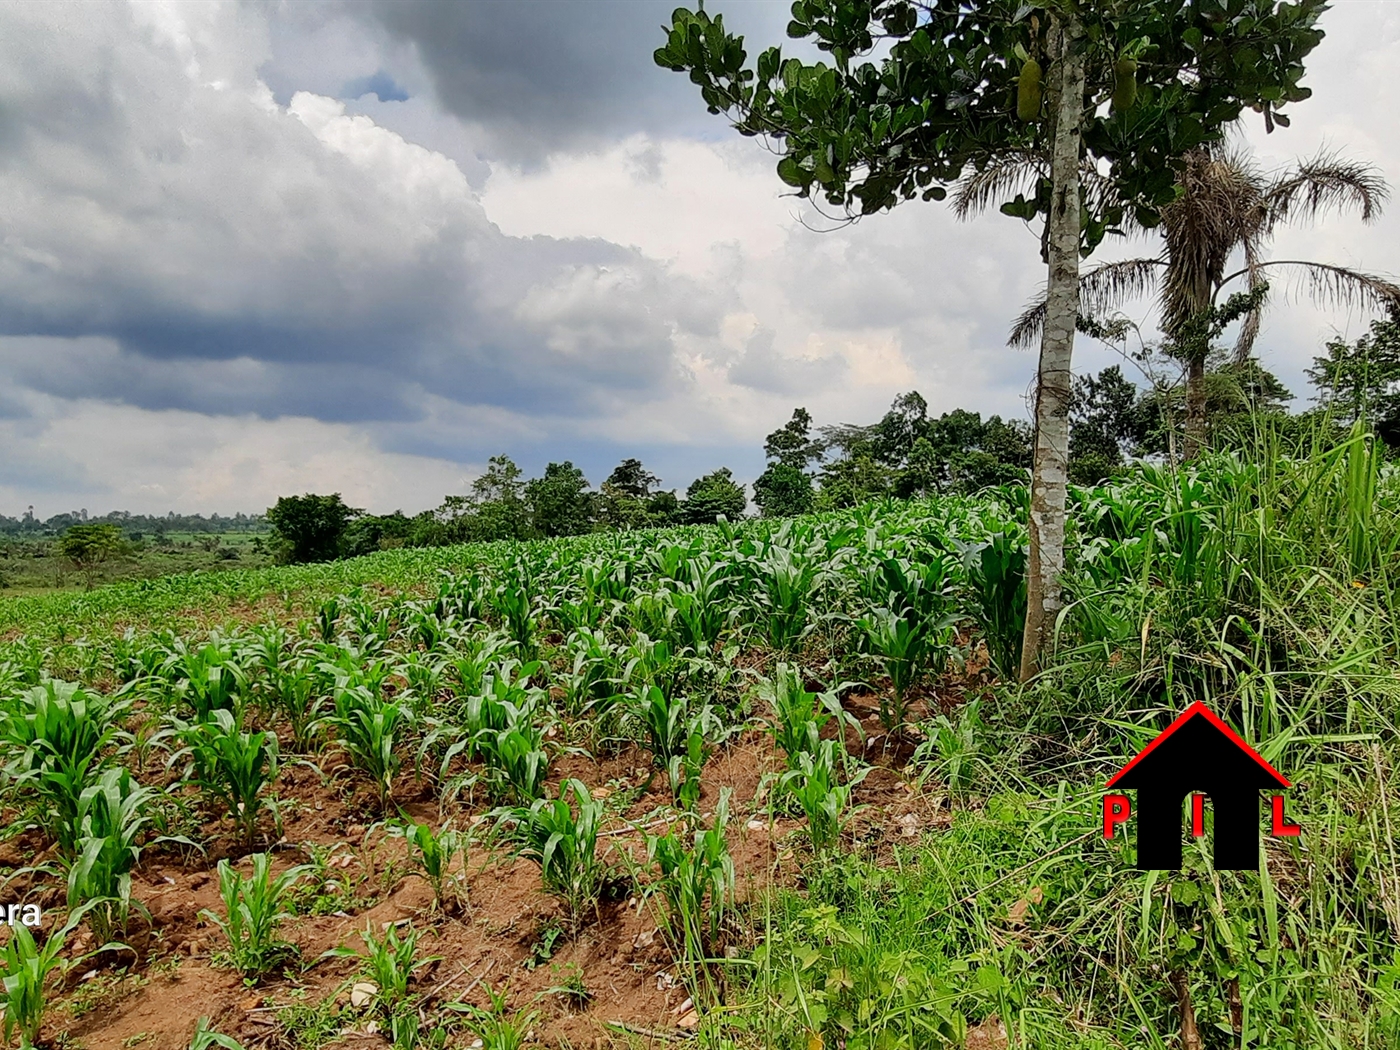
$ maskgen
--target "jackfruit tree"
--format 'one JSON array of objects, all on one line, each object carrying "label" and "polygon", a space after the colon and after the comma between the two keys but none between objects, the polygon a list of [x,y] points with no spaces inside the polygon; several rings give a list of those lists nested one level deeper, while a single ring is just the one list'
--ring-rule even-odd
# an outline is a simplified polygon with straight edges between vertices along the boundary
[{"label": "jackfruit tree", "polygon": [[[1048,277],[1035,407],[1036,436],[1029,522],[1028,603],[1021,662],[1023,680],[1037,673],[1061,603],[1072,350],[1078,307],[1078,262],[1126,220],[1152,227],[1175,198],[1179,158],[1220,137],[1248,106],[1261,113],[1267,127],[1288,124],[1285,105],[1307,98],[1302,61],[1323,38],[1317,22],[1326,0],[1275,3],[1270,0],[984,0],[797,0],[787,34],[813,42],[831,61],[805,62],[769,46],[751,64],[742,38],[727,31],[721,16],[679,7],[654,60],[665,68],[689,74],[711,113],[727,115],[741,135],[766,137],[778,152],[777,175],[801,197],[818,199],[854,218],[886,210],[908,199],[942,200],[960,179],[974,178],[986,202],[998,198],[1004,214],[1043,223],[1041,244]],[[1029,192],[1012,193],[997,172],[1030,155],[1042,158],[1045,173]]]}]

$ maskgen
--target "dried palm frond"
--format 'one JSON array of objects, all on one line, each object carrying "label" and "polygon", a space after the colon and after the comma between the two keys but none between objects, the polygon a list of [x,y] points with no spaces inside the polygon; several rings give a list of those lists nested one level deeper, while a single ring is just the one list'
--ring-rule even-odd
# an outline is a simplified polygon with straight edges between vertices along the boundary
[{"label": "dried palm frond", "polygon": [[1322,153],[1300,164],[1297,169],[1278,177],[1264,192],[1268,212],[1263,233],[1268,234],[1275,226],[1297,218],[1312,220],[1332,209],[1341,210],[1349,206],[1358,207],[1363,223],[1374,222],[1389,197],[1388,187],[1374,166],[1363,162],[1345,160],[1332,153]]},{"label": "dried palm frond", "polygon": [[[1160,269],[1166,264],[1159,258],[1141,258],[1104,263],[1080,276],[1080,316],[1098,318],[1132,299],[1149,294],[1155,289]],[[1045,293],[1043,288],[1017,319],[1008,338],[1008,345],[1016,347],[1030,347],[1039,336],[1043,325],[1046,307]]]}]

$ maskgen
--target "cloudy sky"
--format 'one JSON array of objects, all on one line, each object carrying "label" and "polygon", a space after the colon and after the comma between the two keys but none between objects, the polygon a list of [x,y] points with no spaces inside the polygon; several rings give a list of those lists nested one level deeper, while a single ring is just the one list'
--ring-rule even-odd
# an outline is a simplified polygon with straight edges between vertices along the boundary
[{"label": "cloudy sky", "polygon": [[[937,412],[959,406],[1022,417],[1035,355],[1003,347],[1006,324],[1042,280],[1033,232],[998,214],[960,226],[941,205],[913,203],[836,233],[812,233],[772,172],[773,157],[707,113],[689,81],[651,64],[674,0],[506,0],[254,3],[11,3],[0,6],[0,511],[259,511],[282,493],[338,490],[359,507],[416,511],[466,487],[490,455],[505,452],[534,473],[550,460],[573,459],[597,484],[623,456],[637,455],[671,487],[722,464],[749,480],[762,469],[761,439],[801,403],[822,423],[873,421],[900,391],[919,389]],[[1400,2],[1340,0],[1323,19],[1328,35],[1309,66],[1314,99],[1294,109],[1291,130],[1242,132],[1267,166],[1328,148],[1371,161],[1400,182],[1394,71],[1400,68]],[[1400,202],[1375,226],[1342,217],[1278,236],[1272,253],[1400,273]],[[1364,331],[1366,316],[1318,310],[1295,297],[1271,311],[1259,345],[1266,363],[1306,398],[1302,371],[1325,338]],[[755,44],[781,41],[787,4],[712,0]],[[1081,370],[1109,363],[1103,351],[1082,345]],[[1155,251],[1143,242],[1113,252]]]}]

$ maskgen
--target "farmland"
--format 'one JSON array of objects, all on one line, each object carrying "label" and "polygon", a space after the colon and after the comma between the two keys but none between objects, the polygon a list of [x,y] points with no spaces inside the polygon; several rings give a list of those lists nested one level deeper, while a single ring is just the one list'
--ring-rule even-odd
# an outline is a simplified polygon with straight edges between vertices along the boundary
[{"label": "farmland", "polygon": [[[0,652],[8,901],[41,903],[47,928],[72,927],[35,957],[38,987],[7,986],[6,1025],[67,1046],[181,1048],[217,1033],[246,1047],[608,1045],[855,1047],[1389,1047],[1400,1041],[1400,860],[1395,841],[1395,576],[1400,483],[1361,431],[1335,446],[1211,455],[1175,473],[1140,464],[1112,483],[1072,492],[1067,597],[1050,666],[1027,686],[1013,682],[1024,611],[1025,490],[865,506],[802,518],[380,553],[330,564],[178,575],[0,602]],[[1203,700],[1288,777],[1301,838],[1266,838],[1258,872],[1213,871],[1207,838],[1190,840],[1181,872],[1136,872],[1131,838],[1100,835],[1103,782],[1193,700]]]}]

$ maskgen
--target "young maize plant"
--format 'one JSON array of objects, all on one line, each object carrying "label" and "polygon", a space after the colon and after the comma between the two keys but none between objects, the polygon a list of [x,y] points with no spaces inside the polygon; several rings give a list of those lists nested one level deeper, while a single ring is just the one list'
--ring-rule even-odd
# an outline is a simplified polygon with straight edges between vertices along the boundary
[{"label": "young maize plant", "polygon": [[724,917],[731,905],[735,878],[735,868],[725,840],[731,790],[727,787],[721,791],[712,826],[695,831],[689,846],[674,830],[662,836],[647,835],[648,859],[658,867],[660,878],[654,891],[661,895],[666,905],[666,929],[676,949],[682,953],[695,977],[706,970],[706,961],[717,940]]},{"label": "young maize plant", "polygon": [[[567,923],[576,931],[590,910],[595,909],[610,870],[597,854],[597,840],[604,809],[602,801],[594,799],[586,786],[575,778],[562,783],[558,796],[553,799],[538,799],[529,807],[518,807],[497,811],[507,836],[515,845],[517,854],[539,864],[545,890],[560,899],[565,908]],[[571,809],[568,796],[572,795],[574,804]]]},{"label": "young maize plant", "polygon": [[786,794],[795,799],[801,807],[807,819],[807,829],[814,855],[823,856],[836,847],[845,824],[846,812],[852,790],[870,771],[866,766],[845,783],[841,783],[836,740],[824,740],[815,752],[800,752],[796,767],[787,771],[779,778],[776,794]]},{"label": "young maize plant", "polygon": [[457,872],[452,869],[459,855],[465,867],[469,837],[453,828],[445,828],[435,833],[430,826],[410,822],[394,829],[414,848],[414,860],[433,890],[435,907],[446,910],[455,906],[465,898],[465,872]]},{"label": "young maize plant", "polygon": [[[131,874],[141,856],[140,834],[150,819],[150,803],[156,792],[137,783],[126,768],[105,769],[80,797],[74,837],[77,844],[76,855],[67,865],[67,890],[69,910],[91,905],[88,922],[99,942],[107,942],[116,933],[125,931],[132,901]],[[186,839],[172,837],[166,839],[194,845]]]},{"label": "young maize plant", "polygon": [[413,722],[412,709],[398,699],[387,699],[367,685],[337,685],[334,695],[334,711],[325,719],[335,730],[336,740],[357,767],[369,774],[378,792],[381,811],[387,808],[394,778],[403,763],[397,748]]},{"label": "young maize plant", "polygon": [[265,853],[251,855],[251,873],[246,877],[237,872],[226,859],[220,860],[217,868],[224,913],[222,917],[207,909],[200,914],[223,932],[229,943],[227,958],[229,964],[251,982],[294,959],[298,953],[295,945],[278,938],[278,930],[283,920],[291,917],[290,894],[296,882],[309,868],[305,865],[293,867],[274,877],[271,873],[271,857]]},{"label": "young maize plant", "polygon": [[216,709],[207,721],[190,724],[177,722],[177,732],[185,747],[171,758],[172,764],[183,758],[190,760],[185,778],[233,819],[240,832],[244,845],[251,848],[256,834],[258,817],[262,808],[270,803],[265,794],[277,777],[279,756],[276,734],[268,730],[244,733],[230,710]]},{"label": "young maize plant", "polygon": [[68,937],[94,905],[87,905],[70,912],[64,925],[51,933],[41,946],[37,945],[27,926],[19,924],[14,925],[0,955],[0,1033],[7,1045],[13,1033],[18,1033],[21,1050],[31,1050],[38,1042],[47,1005],[46,987],[52,974],[64,974],[93,954],[66,958],[62,954]]},{"label": "young maize plant", "polygon": [[80,801],[85,791],[94,783],[105,764],[107,748],[126,737],[120,722],[131,707],[131,698],[114,699],[87,690],[76,684],[51,679],[21,692],[0,707],[0,742],[7,756],[3,769],[7,779],[35,800],[35,818],[66,859],[77,856]]}]

